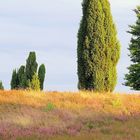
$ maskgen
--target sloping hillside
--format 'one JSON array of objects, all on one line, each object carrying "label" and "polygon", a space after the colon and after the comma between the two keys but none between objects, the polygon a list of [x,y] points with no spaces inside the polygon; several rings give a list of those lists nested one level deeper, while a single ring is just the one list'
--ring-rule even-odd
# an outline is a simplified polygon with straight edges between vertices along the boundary
[{"label": "sloping hillside", "polygon": [[103,94],[86,92],[74,93],[66,93],[50,92],[42,93],[44,92],[36,93],[38,92],[20,91],[0,91],[0,140],[58,140],[122,140],[140,140],[140,95],[112,94],[107,93]]}]

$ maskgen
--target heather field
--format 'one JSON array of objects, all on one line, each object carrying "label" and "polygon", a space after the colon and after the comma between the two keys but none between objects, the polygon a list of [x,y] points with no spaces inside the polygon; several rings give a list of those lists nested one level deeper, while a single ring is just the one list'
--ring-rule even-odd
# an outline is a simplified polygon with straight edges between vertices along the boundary
[{"label": "heather field", "polygon": [[115,94],[105,93],[103,94],[87,92],[73,93],[43,92],[38,93],[29,91],[0,91],[0,140],[87,140],[140,140],[140,95],[135,94],[131,95],[123,94]]}]

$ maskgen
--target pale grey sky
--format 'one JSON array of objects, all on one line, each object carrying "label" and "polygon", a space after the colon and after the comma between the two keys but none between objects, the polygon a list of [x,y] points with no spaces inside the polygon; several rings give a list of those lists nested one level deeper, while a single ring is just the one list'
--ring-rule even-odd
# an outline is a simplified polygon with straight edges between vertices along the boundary
[{"label": "pale grey sky", "polygon": [[[0,79],[3,81],[5,88],[9,89],[12,71],[14,68],[18,68],[22,64],[24,64],[29,52],[32,51],[36,51],[37,55],[37,59],[40,64],[44,62],[47,68],[47,72],[45,84],[45,89],[48,90],[73,91],[77,90],[77,60],[76,56],[77,42],[77,33],[82,14],[81,11],[81,0],[28,0],[0,0],[0,66],[1,64],[0,73]],[[122,48],[121,49],[121,58],[119,62],[118,69],[118,83],[115,91],[124,92],[130,92],[129,88],[122,86],[124,75],[127,71],[126,67],[129,66],[129,57],[126,55],[129,53],[127,49],[129,41],[131,36],[125,32],[129,30],[128,25],[132,24],[136,21],[135,15],[132,10],[136,7],[136,5],[140,4],[139,0],[110,0],[112,11],[113,17],[117,27],[118,32],[118,36],[120,40]]]}]

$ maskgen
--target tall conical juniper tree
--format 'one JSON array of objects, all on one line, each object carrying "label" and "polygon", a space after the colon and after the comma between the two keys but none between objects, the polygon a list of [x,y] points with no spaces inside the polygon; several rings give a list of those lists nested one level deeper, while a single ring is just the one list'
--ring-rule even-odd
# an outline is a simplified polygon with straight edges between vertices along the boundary
[{"label": "tall conical juniper tree", "polygon": [[20,89],[25,89],[28,85],[27,84],[27,80],[26,75],[25,66],[22,65],[19,69],[17,75],[18,73],[18,78],[19,84],[18,82],[19,86],[18,84],[19,88]]},{"label": "tall conical juniper tree", "polygon": [[40,89],[43,90],[45,77],[46,69],[44,64],[41,64],[38,71],[38,76],[40,83]]},{"label": "tall conical juniper tree", "polygon": [[4,90],[4,87],[2,81],[0,81],[0,90]]},{"label": "tall conical juniper tree", "polygon": [[[43,64],[39,67],[39,71],[38,68],[38,63],[36,61],[36,53],[34,52],[30,52],[30,53],[26,61],[26,66],[22,65],[23,66],[20,66],[19,70],[14,70],[12,75],[11,84],[11,89],[28,89],[35,86],[36,88],[40,87],[40,90],[43,90],[44,81],[45,77],[46,69],[45,70],[45,65]],[[38,83],[39,80],[39,86],[37,85]],[[34,81],[33,79],[34,76]],[[33,90],[35,89],[34,87]],[[38,72],[38,76],[37,74]]]},{"label": "tall conical juniper tree", "polygon": [[117,34],[110,10],[110,5],[108,1],[109,0],[83,0],[83,16],[81,21],[80,28],[78,34],[78,50],[77,48],[78,56],[78,74],[79,82],[78,86],[80,90],[85,90],[104,91],[113,91],[115,87],[117,80],[116,66],[120,56],[120,46],[119,42],[117,38]]},{"label": "tall conical juniper tree", "polygon": [[26,73],[27,79],[31,81],[33,77],[34,73],[36,73],[37,72],[38,64],[36,61],[36,53],[34,52],[30,52],[29,56],[26,61]]},{"label": "tall conical juniper tree", "polygon": [[18,75],[16,70],[17,69],[13,70],[11,82],[10,85],[11,83],[11,89],[18,89],[19,84]]},{"label": "tall conical juniper tree", "polygon": [[131,60],[134,63],[128,68],[129,72],[129,73],[125,75],[125,81],[126,79],[125,85],[130,87],[135,90],[140,90],[140,6],[138,6],[137,9],[134,10],[137,16],[137,20],[135,25],[131,26],[130,27],[131,30],[129,32],[132,36],[130,46],[129,44],[129,48]]}]

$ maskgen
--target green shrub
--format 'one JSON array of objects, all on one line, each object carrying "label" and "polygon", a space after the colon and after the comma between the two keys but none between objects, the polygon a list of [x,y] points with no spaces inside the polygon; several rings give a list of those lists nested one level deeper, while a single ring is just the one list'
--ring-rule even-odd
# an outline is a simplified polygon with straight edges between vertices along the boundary
[{"label": "green shrub", "polygon": [[32,90],[36,91],[40,91],[40,82],[37,74],[36,72],[33,76],[32,80],[33,81],[29,82],[29,89]]},{"label": "green shrub", "polygon": [[48,112],[54,110],[56,108],[54,104],[52,103],[48,103],[44,110],[46,112]]}]

